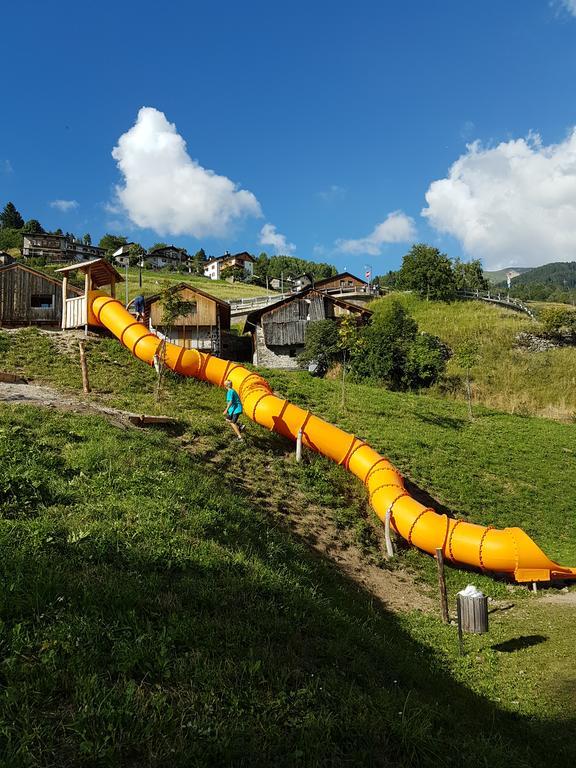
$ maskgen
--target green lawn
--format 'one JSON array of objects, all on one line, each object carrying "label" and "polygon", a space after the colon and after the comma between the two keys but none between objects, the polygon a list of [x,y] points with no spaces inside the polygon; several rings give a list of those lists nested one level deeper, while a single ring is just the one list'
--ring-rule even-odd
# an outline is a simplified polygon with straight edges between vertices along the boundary
[{"label": "green lawn", "polygon": [[[202,383],[168,376],[160,404],[154,403],[154,371],[133,358],[112,338],[89,339],[88,351],[93,401],[137,411],[178,416],[177,434],[118,429],[97,418],[41,412],[33,408],[0,406],[0,537],[3,548],[0,639],[4,656],[0,673],[0,753],[6,766],[93,765],[216,765],[571,766],[576,761],[574,679],[572,657],[574,609],[542,604],[525,589],[513,588],[477,573],[447,569],[452,613],[456,591],[471,581],[497,600],[488,635],[466,638],[467,655],[459,658],[455,630],[418,611],[395,617],[323,561],[313,557],[284,529],[283,514],[288,505],[314,505],[374,547],[368,535],[375,522],[366,508],[363,488],[341,469],[316,456],[296,467],[289,444],[253,424],[240,451],[221,422],[223,392]],[[303,373],[267,372],[271,384],[290,399],[361,436],[391,458],[412,483],[455,514],[480,523],[523,526],[553,558],[576,565],[573,425],[477,408],[475,422],[468,422],[464,403],[435,396],[392,393],[377,387],[349,384],[345,409],[340,406],[340,382],[316,380]],[[81,382],[75,343],[66,354],[48,335],[26,330],[0,336],[1,367],[79,393]],[[425,590],[436,579],[433,560],[401,546],[396,560],[386,566],[415,568]],[[269,498],[278,498],[277,513],[270,513]]]}]

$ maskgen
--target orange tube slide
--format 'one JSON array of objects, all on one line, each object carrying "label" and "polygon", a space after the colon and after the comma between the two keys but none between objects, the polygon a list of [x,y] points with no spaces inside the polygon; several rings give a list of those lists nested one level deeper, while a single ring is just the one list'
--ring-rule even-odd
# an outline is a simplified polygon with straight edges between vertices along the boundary
[{"label": "orange tube slide", "polygon": [[[391,525],[398,534],[417,547],[433,555],[437,548],[442,548],[445,559],[455,564],[513,576],[517,582],[545,581],[576,578],[576,568],[568,568],[551,561],[521,528],[496,529],[450,518],[420,504],[407,493],[400,475],[387,459],[382,457],[362,440],[273,394],[265,379],[240,365],[194,350],[190,350],[168,343],[166,347],[166,364],[177,373],[222,386],[227,379],[231,380],[243,403],[244,411],[254,422],[295,441],[300,429],[303,434],[303,444],[348,469],[367,486],[370,502],[378,517],[384,521],[389,509]],[[91,292],[90,299],[91,309],[96,320],[111,331],[136,357],[151,365],[161,341],[143,325],[136,322],[119,301],[101,293]]]}]

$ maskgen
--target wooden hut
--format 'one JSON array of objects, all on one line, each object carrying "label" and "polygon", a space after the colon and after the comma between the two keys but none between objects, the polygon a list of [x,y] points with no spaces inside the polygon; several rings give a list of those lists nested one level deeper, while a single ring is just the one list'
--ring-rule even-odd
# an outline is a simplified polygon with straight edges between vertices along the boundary
[{"label": "wooden hut", "polygon": [[369,292],[369,286],[367,282],[349,272],[345,271],[334,276],[314,281],[314,287],[319,290],[327,292],[341,293],[352,292]]},{"label": "wooden hut", "polygon": [[8,327],[34,325],[59,326],[61,322],[64,290],[66,298],[72,300],[81,295],[82,291],[70,285],[63,289],[63,281],[18,262],[0,266],[0,326]]},{"label": "wooden hut", "polygon": [[249,338],[243,338],[231,333],[230,306],[227,302],[187,283],[183,282],[172,286],[167,292],[172,295],[176,294],[179,300],[190,303],[193,309],[188,315],[176,317],[169,325],[166,321],[162,297],[160,293],[145,297],[145,320],[153,332],[157,333],[171,342],[183,347],[198,349],[239,361],[247,361],[251,359],[251,343]]},{"label": "wooden hut", "polygon": [[338,322],[342,317],[351,315],[356,318],[359,325],[367,323],[372,313],[363,307],[338,299],[315,288],[309,288],[248,314],[244,330],[251,332],[253,345],[253,364],[274,368],[296,368],[298,355],[304,350],[306,328],[310,322],[329,319]]}]

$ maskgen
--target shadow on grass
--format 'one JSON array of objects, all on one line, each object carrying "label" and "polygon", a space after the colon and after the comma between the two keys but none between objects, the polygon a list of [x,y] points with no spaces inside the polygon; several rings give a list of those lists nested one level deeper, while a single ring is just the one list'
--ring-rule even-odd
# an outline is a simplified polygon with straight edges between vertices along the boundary
[{"label": "shadow on grass", "polygon": [[549,639],[547,636],[539,635],[530,635],[521,637],[514,638],[504,642],[490,646],[492,649],[497,651],[510,653],[544,643]]},{"label": "shadow on grass", "polygon": [[70,544],[64,530],[38,536],[36,544],[21,537],[21,547],[9,546],[4,534],[3,576],[10,586],[3,598],[4,639],[2,673],[4,724],[0,737],[2,751],[11,767],[28,765],[313,766],[367,765],[382,766],[540,766],[556,752],[554,765],[568,765],[570,745],[550,740],[550,724],[510,715],[459,684],[441,668],[437,655],[408,635],[397,618],[374,603],[373,598],[312,556],[280,530],[270,530],[257,515],[245,515],[234,536],[226,532],[226,515],[203,541],[183,536],[164,546],[137,536],[123,542],[111,529]]}]

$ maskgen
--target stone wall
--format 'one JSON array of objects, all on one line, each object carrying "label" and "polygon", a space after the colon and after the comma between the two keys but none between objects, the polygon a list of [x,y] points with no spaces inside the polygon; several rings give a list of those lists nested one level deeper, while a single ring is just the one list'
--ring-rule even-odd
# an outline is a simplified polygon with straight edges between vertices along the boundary
[{"label": "stone wall", "polygon": [[[274,346],[272,349],[266,346],[262,327],[260,325],[256,327],[255,338],[253,363],[258,366],[271,368],[294,369],[298,368],[297,361],[297,357],[304,349],[304,345],[288,346]],[[292,357],[291,351],[295,353]]]}]

